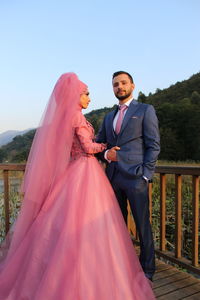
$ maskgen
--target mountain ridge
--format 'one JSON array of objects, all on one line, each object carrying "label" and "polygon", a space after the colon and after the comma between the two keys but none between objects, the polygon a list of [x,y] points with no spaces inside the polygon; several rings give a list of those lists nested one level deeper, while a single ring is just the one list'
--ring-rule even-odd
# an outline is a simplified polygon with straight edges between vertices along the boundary
[{"label": "mountain ridge", "polygon": [[19,135],[22,135],[33,129],[34,128],[27,128],[29,129],[21,130],[8,130],[4,132],[0,133],[0,147],[7,144],[11,142],[14,138],[15,137]]}]

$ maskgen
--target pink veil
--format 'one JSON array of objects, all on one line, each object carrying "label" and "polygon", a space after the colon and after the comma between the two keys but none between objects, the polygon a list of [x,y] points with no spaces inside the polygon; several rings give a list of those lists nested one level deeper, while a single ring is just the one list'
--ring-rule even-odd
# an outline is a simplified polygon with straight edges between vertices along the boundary
[{"label": "pink veil", "polygon": [[7,258],[11,256],[21,242],[40,211],[44,203],[48,198],[49,193],[67,167],[69,162],[73,136],[73,121],[76,111],[81,110],[80,101],[80,95],[87,90],[87,86],[79,80],[76,74],[72,73],[64,73],[58,80],[53,90],[39,126],[36,132],[29,155],[25,172],[24,180],[22,186],[22,192],[24,193],[24,197],[21,209],[17,220],[1,247],[0,256],[0,260],[4,257],[8,249],[8,253]]}]

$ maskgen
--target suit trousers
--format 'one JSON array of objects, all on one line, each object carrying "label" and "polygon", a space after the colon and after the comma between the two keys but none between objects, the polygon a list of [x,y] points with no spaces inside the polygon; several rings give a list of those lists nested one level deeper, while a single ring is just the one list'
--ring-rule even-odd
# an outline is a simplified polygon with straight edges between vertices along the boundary
[{"label": "suit trousers", "polygon": [[140,262],[146,277],[152,280],[153,275],[155,272],[155,255],[153,238],[151,226],[149,216],[150,216],[149,211],[148,183],[141,177],[135,179],[125,178],[121,173],[121,172],[116,169],[115,170],[111,180],[111,184],[113,188],[119,203],[125,222],[127,223],[127,217],[128,213],[127,208],[127,198],[130,204],[131,210],[136,226],[137,231],[139,236],[140,244]]}]

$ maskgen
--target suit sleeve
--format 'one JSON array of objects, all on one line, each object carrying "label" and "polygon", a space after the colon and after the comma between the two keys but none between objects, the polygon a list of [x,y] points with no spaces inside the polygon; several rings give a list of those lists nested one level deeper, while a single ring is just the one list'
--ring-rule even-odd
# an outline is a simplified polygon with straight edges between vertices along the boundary
[{"label": "suit sleeve", "polygon": [[143,122],[143,128],[144,146],[145,150],[144,153],[143,168],[144,172],[143,175],[149,179],[151,179],[153,175],[155,168],[156,163],[160,149],[160,140],[158,124],[158,120],[154,109],[152,105],[148,105],[145,114]]},{"label": "suit sleeve", "polygon": [[[106,117],[105,117],[98,133],[96,138],[96,142],[99,143],[107,143],[106,132],[105,124],[106,120]],[[97,152],[96,156],[98,159],[106,163],[107,163],[107,161],[104,156],[106,150],[103,151],[98,153]]]}]

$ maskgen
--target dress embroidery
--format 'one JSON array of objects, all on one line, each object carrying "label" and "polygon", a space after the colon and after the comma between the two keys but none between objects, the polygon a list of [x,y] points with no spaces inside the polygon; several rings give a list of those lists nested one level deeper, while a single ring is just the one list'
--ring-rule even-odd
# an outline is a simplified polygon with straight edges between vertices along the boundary
[{"label": "dress embroidery", "polygon": [[79,114],[78,117],[78,121],[75,127],[73,142],[71,152],[71,160],[76,160],[81,157],[93,157],[95,153],[97,153],[102,151],[106,148],[101,144],[97,143],[94,141],[95,136],[94,135],[94,131],[93,127],[85,118],[81,113],[81,117]]}]

